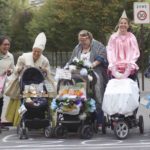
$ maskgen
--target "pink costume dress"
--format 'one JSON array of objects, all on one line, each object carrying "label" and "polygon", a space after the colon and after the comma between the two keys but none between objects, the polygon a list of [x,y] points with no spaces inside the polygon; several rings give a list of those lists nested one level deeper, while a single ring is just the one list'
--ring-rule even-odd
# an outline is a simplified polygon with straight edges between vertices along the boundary
[{"label": "pink costume dress", "polygon": [[[107,56],[109,64],[108,68],[111,72],[114,77],[118,78],[127,78],[130,74],[131,76],[132,72],[139,69],[138,65],[136,63],[140,55],[138,44],[136,38],[131,32],[127,32],[125,35],[121,35],[117,32],[113,34],[112,34],[109,40],[107,48]],[[118,74],[123,76],[120,76],[118,77]]]}]

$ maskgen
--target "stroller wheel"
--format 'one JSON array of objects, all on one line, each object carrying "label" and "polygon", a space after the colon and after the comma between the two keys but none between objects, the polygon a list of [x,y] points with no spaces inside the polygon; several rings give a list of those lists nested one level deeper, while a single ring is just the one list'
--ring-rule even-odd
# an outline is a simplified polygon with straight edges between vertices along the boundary
[{"label": "stroller wheel", "polygon": [[44,133],[46,138],[48,138],[52,137],[52,130],[51,126],[49,126],[45,128]]},{"label": "stroller wheel", "polygon": [[140,134],[143,134],[144,132],[144,123],[143,116],[141,114],[139,117],[139,128]]},{"label": "stroller wheel", "polygon": [[123,121],[120,121],[116,123],[114,127],[114,132],[117,138],[120,139],[126,139],[128,135],[129,129],[127,123]]},{"label": "stroller wheel", "polygon": [[106,134],[107,121],[106,116],[104,116],[102,126],[102,133],[105,134]]},{"label": "stroller wheel", "polygon": [[63,138],[64,137],[66,132],[65,133],[65,128],[61,125],[59,125],[55,127],[55,129],[54,134],[56,138]]},{"label": "stroller wheel", "polygon": [[91,139],[93,135],[93,131],[91,126],[89,125],[84,125],[81,130],[80,138],[85,139]]}]

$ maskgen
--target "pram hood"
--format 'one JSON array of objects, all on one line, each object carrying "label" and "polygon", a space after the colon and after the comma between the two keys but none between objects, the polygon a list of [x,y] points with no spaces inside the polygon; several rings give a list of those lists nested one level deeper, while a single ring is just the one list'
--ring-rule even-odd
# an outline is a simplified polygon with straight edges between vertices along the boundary
[{"label": "pram hood", "polygon": [[40,69],[33,67],[29,67],[31,68],[27,68],[23,73],[20,80],[20,88],[22,92],[24,90],[24,86],[27,85],[34,84],[38,84],[42,83],[45,79],[44,75],[43,74]]}]

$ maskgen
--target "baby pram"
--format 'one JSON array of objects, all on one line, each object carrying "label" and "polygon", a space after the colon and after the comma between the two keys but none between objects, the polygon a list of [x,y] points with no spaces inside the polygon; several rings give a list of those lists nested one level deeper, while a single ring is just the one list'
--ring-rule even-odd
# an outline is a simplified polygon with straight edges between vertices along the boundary
[{"label": "baby pram", "polygon": [[48,100],[48,95],[45,84],[45,78],[43,74],[39,69],[31,67],[31,68],[26,69],[22,75],[21,79],[20,80],[20,86],[21,92],[20,94],[21,106],[19,110],[19,112],[21,116],[21,120],[18,127],[18,131],[19,137],[20,139],[25,138],[27,139],[28,137],[28,130],[35,129],[39,129],[43,128],[44,129],[45,137],[50,137],[51,135],[51,131],[50,120],[51,122],[50,116],[50,112]]},{"label": "baby pram", "polygon": [[93,88],[89,88],[90,84],[88,79],[84,75],[84,77],[80,75],[80,74],[76,72],[72,72],[71,74],[71,78],[69,79],[60,79],[58,83],[58,89],[57,87],[58,95],[53,101],[51,106],[56,109],[57,115],[56,128],[55,126],[54,133],[55,137],[60,138],[66,136],[68,132],[72,132],[77,133],[79,134],[80,138],[87,139],[93,138],[92,137],[95,130],[96,132],[96,111],[95,113],[96,108],[95,104],[95,100],[91,98],[90,90]]},{"label": "baby pram", "polygon": [[113,130],[115,134],[118,139],[124,139],[128,136],[129,130],[130,129],[131,129],[134,127],[139,127],[139,130],[142,135],[144,131],[144,124],[143,117],[141,114],[138,119],[137,119],[136,115],[139,104],[140,99],[139,94],[139,84],[137,76],[136,77],[134,81],[133,80],[128,78],[126,79],[112,79],[108,82],[104,96],[103,105],[102,107],[104,112],[107,114],[104,118],[104,119],[102,127],[105,132],[106,132],[106,128],[109,127]]}]

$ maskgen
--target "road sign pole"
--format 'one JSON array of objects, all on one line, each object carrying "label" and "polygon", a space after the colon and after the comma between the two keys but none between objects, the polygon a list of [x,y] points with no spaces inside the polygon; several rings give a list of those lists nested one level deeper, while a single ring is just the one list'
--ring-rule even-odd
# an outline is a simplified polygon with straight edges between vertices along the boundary
[{"label": "road sign pole", "polygon": [[134,23],[139,24],[141,24],[140,29],[140,40],[139,42],[141,55],[140,60],[141,65],[142,79],[142,89],[144,92],[144,46],[143,48],[144,40],[144,24],[149,24],[150,22],[150,4],[148,2],[144,2],[144,0],[140,0],[140,2],[134,2]]},{"label": "road sign pole", "polygon": [[144,33],[144,26],[145,25],[141,24],[140,29],[140,47],[141,59],[140,59],[142,70],[142,91],[144,91],[144,54],[143,50],[144,50],[143,46],[144,42],[144,35],[143,37]]}]

